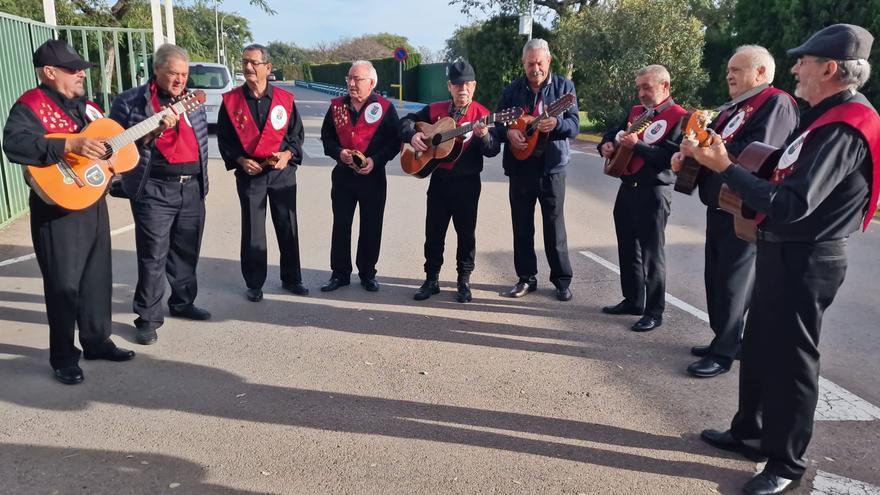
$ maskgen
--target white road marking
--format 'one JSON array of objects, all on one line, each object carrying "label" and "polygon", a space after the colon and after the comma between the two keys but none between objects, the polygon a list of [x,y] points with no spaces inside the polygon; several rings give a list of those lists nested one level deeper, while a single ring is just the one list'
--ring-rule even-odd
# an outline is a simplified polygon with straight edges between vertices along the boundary
[{"label": "white road marking", "polygon": [[880,487],[856,480],[836,475],[819,470],[814,478],[811,495],[880,495]]},{"label": "white road marking", "polygon": [[[19,257],[6,260],[0,262],[0,267],[6,266],[21,262],[30,260],[36,257],[35,253],[31,253]],[[134,224],[130,224],[115,230],[111,231],[110,235],[114,236],[134,229],[135,225]]]},{"label": "white road marking", "polygon": [[[867,421],[880,420],[880,409],[830,381],[820,377],[819,384],[819,402],[817,406],[815,420],[820,421]],[[666,292],[667,301],[671,304],[707,323],[709,322],[708,314],[691,305],[684,302]],[[581,254],[615,273],[620,274],[619,266],[589,251],[580,251]]]}]

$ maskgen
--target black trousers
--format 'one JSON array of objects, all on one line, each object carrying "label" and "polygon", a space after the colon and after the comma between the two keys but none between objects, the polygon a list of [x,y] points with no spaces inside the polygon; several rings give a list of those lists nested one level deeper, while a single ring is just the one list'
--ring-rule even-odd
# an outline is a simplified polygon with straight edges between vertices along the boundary
[{"label": "black trousers", "polygon": [[479,173],[461,176],[440,178],[432,177],[427,193],[427,207],[425,229],[426,240],[424,246],[425,263],[424,269],[429,279],[438,279],[442,265],[446,234],[451,219],[457,236],[456,265],[459,279],[468,280],[475,266],[476,239],[475,234],[479,199],[481,191],[481,182]]},{"label": "black trousers", "polygon": [[537,259],[534,247],[535,224],[534,219],[536,202],[540,203],[543,226],[544,247],[550,268],[550,281],[559,288],[568,288],[572,278],[572,270],[569,258],[564,217],[565,173],[557,173],[537,176],[523,175],[510,175],[509,198],[511,209],[513,236],[514,264],[517,275],[523,281],[534,278],[537,274]]},{"label": "black trousers", "polygon": [[75,344],[75,329],[79,329],[79,341],[85,351],[97,354],[115,346],[109,339],[111,330],[112,269],[108,211],[104,198],[84,210],[68,212],[44,202],[32,191],[29,198],[32,241],[42,275],[50,339],[50,366],[57,369],[77,364],[81,353]]},{"label": "black trousers", "polygon": [[671,209],[671,186],[659,185],[633,185],[621,183],[613,210],[621,275],[621,286],[624,299],[633,306],[645,308],[645,315],[661,319],[665,308],[665,229]]},{"label": "black trousers", "polygon": [[845,277],[846,267],[846,239],[810,243],[786,243],[758,242],[756,261],[756,281],[743,341],[739,389],[739,408],[730,426],[734,437],[741,440],[760,439],[762,452],[768,456],[766,471],[790,479],[797,479],[803,476],[806,467],[802,457],[811,439],[815,409],[818,401],[819,355],[818,346],[823,315],[832,302]]},{"label": "black trousers", "polygon": [[169,308],[179,310],[193,304],[197,295],[196,267],[198,262],[205,218],[205,208],[198,180],[194,178],[183,184],[149,177],[146,182],[140,197],[131,203],[135,226],[138,267],[138,280],[133,301],[133,310],[138,316],[134,324],[139,328],[158,328],[164,323],[164,311],[160,304],[164,294],[166,276],[171,288],[171,295],[168,300]]},{"label": "black trousers", "polygon": [[282,170],[271,169],[255,176],[250,176],[240,170],[235,171],[237,190],[241,207],[241,224],[242,228],[240,254],[242,275],[248,288],[260,289],[266,281],[267,273],[266,209],[268,204],[280,251],[280,278],[283,283],[298,283],[302,282],[296,210],[296,195],[297,191],[295,167],[288,167]]},{"label": "black trousers", "polygon": [[709,206],[707,213],[704,277],[710,326],[715,334],[710,346],[710,355],[719,363],[729,367],[740,348],[746,313],[749,307],[755,275],[754,264],[756,249],[755,245],[738,238],[734,232],[733,215]]},{"label": "black trousers", "polygon": [[333,215],[331,250],[331,269],[334,276],[347,281],[352,273],[351,252],[351,232],[355,209],[359,206],[360,224],[357,246],[356,263],[361,281],[376,277],[376,266],[379,256],[387,188],[387,181],[383,170],[375,170],[367,175],[359,175],[349,168],[337,165],[332,172],[331,198]]}]

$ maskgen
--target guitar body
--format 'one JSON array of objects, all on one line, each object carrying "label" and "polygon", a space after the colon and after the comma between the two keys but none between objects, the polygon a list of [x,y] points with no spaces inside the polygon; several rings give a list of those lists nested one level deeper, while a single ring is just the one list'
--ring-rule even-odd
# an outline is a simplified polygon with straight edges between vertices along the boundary
[{"label": "guitar body", "polygon": [[[26,171],[26,179],[35,191],[45,202],[59,206],[67,210],[82,210],[97,202],[104,194],[112,176],[116,173],[128,172],[138,164],[139,156],[136,146],[132,143],[117,150],[106,160],[94,160],[72,153],[66,153],[65,159],[76,178],[65,173],[63,164],[43,166],[28,165]],[[109,118],[101,118],[90,123],[80,133],[72,134],[61,133],[48,135],[45,137],[60,139],[87,137],[105,141],[125,131],[116,121]]]},{"label": "guitar body", "polygon": [[[743,202],[740,197],[724,183],[719,194],[719,207],[730,213],[734,216],[734,227],[737,237],[746,241],[754,243],[757,239],[757,224],[755,220],[757,213]],[[759,142],[753,142],[745,148],[736,160],[737,163],[759,177],[767,180],[772,173],[782,153],[781,149]]]},{"label": "guitar body", "polygon": [[704,168],[695,160],[689,157],[685,157],[680,170],[677,174],[674,190],[686,194],[691,195],[695,190],[700,177],[702,175]]},{"label": "guitar body", "polygon": [[441,133],[457,128],[456,122],[450,117],[444,117],[434,124],[430,124],[423,122],[416,123],[416,130],[426,135],[429,140],[426,144],[429,148],[423,152],[418,152],[408,143],[403,143],[401,149],[401,167],[405,173],[421,178],[426,178],[442,163],[456,160],[462,152],[463,146],[463,139],[458,137],[437,143]]},{"label": "guitar body", "polygon": [[543,152],[547,139],[547,134],[534,130],[530,134],[527,127],[537,118],[532,115],[524,114],[516,121],[508,126],[509,129],[515,129],[521,131],[526,139],[527,147],[521,150],[511,148],[511,152],[517,160],[526,160],[532,156],[540,156]]},{"label": "guitar body", "polygon": [[622,146],[618,146],[613,156],[605,162],[604,173],[612,177],[618,178],[623,175],[633,156],[634,150],[630,148],[626,148]]},{"label": "guitar body", "polygon": [[[709,124],[714,116],[712,112],[704,110],[694,110],[682,117],[681,123],[684,139],[689,138],[696,140],[701,147],[707,147],[711,136],[707,130]],[[697,161],[687,156],[682,163],[682,168],[677,174],[674,190],[686,194],[691,195],[694,191],[701,175],[706,173]]]}]

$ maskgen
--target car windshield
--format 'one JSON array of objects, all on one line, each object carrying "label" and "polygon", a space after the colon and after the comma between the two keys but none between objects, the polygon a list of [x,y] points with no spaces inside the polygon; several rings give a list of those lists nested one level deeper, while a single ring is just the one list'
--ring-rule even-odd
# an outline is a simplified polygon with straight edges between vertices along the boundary
[{"label": "car windshield", "polygon": [[187,87],[193,89],[221,89],[225,88],[229,81],[229,75],[227,70],[223,67],[219,67],[199,65],[192,65],[189,69],[189,78],[187,82]]}]

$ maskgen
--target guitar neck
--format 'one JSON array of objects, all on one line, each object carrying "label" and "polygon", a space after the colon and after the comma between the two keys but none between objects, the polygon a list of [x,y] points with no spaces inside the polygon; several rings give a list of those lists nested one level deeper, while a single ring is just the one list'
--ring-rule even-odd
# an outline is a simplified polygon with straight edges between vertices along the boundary
[{"label": "guitar neck", "polygon": [[480,123],[487,125],[493,125],[497,116],[497,113],[492,113],[474,122],[470,122],[441,134],[441,142],[458,137],[472,131],[475,124]]},{"label": "guitar neck", "polygon": [[180,115],[185,113],[184,107],[182,102],[178,102],[135,125],[127,129],[120,134],[108,140],[107,143],[113,150],[118,150],[142,138],[157,129],[163,117],[167,115]]}]

